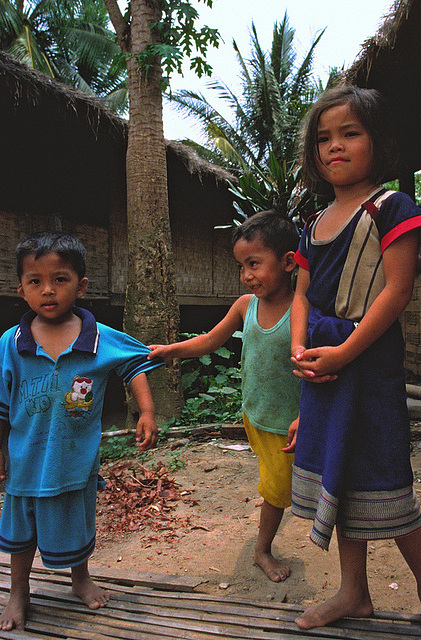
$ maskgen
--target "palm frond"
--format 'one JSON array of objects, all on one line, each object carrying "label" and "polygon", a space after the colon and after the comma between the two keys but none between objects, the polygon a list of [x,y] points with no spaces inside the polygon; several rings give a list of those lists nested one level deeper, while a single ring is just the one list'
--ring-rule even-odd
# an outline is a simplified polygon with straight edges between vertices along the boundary
[{"label": "palm frond", "polygon": [[67,37],[70,44],[77,50],[79,55],[84,62],[90,66],[95,66],[95,60],[107,61],[117,56],[122,57],[121,50],[112,33],[106,30],[88,24],[70,28],[67,31]]},{"label": "palm frond", "polygon": [[298,187],[300,176],[296,163],[296,138],[300,122],[313,100],[320,94],[321,86],[312,78],[312,67],[315,48],[323,35],[323,31],[314,39],[309,50],[298,65],[294,43],[295,31],[290,25],[286,11],[282,20],[274,25],[271,50],[266,51],[260,42],[255,24],[250,25],[251,53],[247,59],[233,40],[233,45],[239,69],[239,82],[242,92],[237,92],[221,80],[214,80],[206,85],[214,92],[216,99],[228,109],[228,115],[224,116],[214,102],[197,93],[186,91],[177,92],[172,97],[173,106],[186,116],[193,116],[200,127],[206,142],[196,148],[199,155],[228,168],[238,176],[239,184],[231,188],[239,215],[251,215],[261,208],[275,208],[285,214],[293,210],[297,216],[307,207],[312,206],[307,194],[303,195]]},{"label": "palm frond", "polygon": [[218,150],[211,149],[194,141],[190,139],[184,139],[180,141],[180,142],[189,147],[196,152],[199,157],[211,163],[221,167],[229,169],[229,165]]},{"label": "palm frond", "polygon": [[248,165],[243,156],[235,147],[235,139],[234,143],[226,135],[225,131],[215,125],[215,123],[209,123],[207,130],[208,137],[212,142],[214,146],[222,155],[229,164],[233,164],[241,169],[246,170]]},{"label": "palm frond", "polygon": [[108,13],[104,3],[97,0],[25,0],[22,16],[16,8],[17,3],[0,0],[0,20],[1,46],[10,53],[28,65],[88,93],[101,97],[105,97],[117,91],[115,99],[110,99],[109,104],[124,110],[123,104],[124,84],[127,77],[127,72],[124,57],[116,41],[116,36],[108,27]]},{"label": "palm frond", "polygon": [[299,96],[303,90],[307,83],[309,77],[312,71],[312,64],[314,56],[315,49],[323,35],[325,31],[324,28],[314,40],[308,52],[299,68],[296,73],[292,83],[290,91],[292,96]]},{"label": "palm frond", "polygon": [[[232,124],[219,112],[214,108],[202,94],[186,90],[174,93],[169,99],[174,105],[176,109],[182,112],[185,116],[189,116],[193,115],[200,123],[204,134],[212,146],[216,146],[215,139],[220,139],[223,137],[228,140],[231,147],[235,149],[237,154],[247,158],[249,162],[256,160],[253,150],[247,145],[247,141],[240,135],[237,127]],[[230,151],[230,162],[232,162],[233,155]],[[221,151],[226,146],[221,144]]]},{"label": "palm frond", "polygon": [[124,115],[127,113],[129,100],[128,89],[128,83],[126,82],[121,86],[112,91],[101,99],[104,105],[113,112],[120,115]]},{"label": "palm frond", "polygon": [[25,24],[23,29],[9,47],[9,52],[22,62],[32,68],[37,69],[52,77],[55,76],[52,63],[49,62],[42,50],[38,45],[37,41],[33,36],[31,32]]},{"label": "palm frond", "polygon": [[270,60],[276,80],[282,88],[290,75],[295,64],[296,54],[293,44],[295,34],[295,30],[290,27],[286,11],[281,24],[275,23],[273,31],[273,36]]},{"label": "palm frond", "polygon": [[0,26],[1,40],[3,43],[9,41],[21,32],[23,27],[22,18],[12,3],[5,0],[0,0]]}]

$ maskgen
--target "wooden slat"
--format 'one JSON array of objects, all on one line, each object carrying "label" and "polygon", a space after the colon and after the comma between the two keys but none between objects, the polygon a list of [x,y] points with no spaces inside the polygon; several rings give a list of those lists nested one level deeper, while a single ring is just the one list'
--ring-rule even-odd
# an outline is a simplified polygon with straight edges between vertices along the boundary
[{"label": "wooden slat", "polygon": [[[131,586],[135,585],[146,586],[163,590],[192,591],[203,582],[203,578],[197,577],[173,575],[161,574],[157,574],[150,572],[138,572],[113,568],[112,575],[107,574],[104,570],[90,567],[89,572],[92,577],[99,581],[106,580],[110,583]],[[40,560],[35,558],[32,568],[32,574],[38,573],[49,576],[53,582],[56,576],[69,576],[69,570],[53,570],[45,568]],[[10,572],[10,560],[7,554],[0,553],[0,571]]]},{"label": "wooden slat", "polygon": [[[142,628],[142,634],[148,629],[152,628],[161,636],[167,638],[168,631],[177,627],[180,633],[178,637],[195,638],[198,632],[213,632],[213,637],[240,638],[289,638],[300,633],[293,622],[296,612],[296,607],[272,607],[270,614],[276,613],[274,618],[268,618],[268,613],[261,603],[252,604],[240,601],[240,607],[237,603],[233,611],[226,607],[224,601],[210,601],[208,608],[208,615],[203,614],[203,607],[197,608],[197,599],[184,598],[183,606],[195,608],[182,610],[176,600],[165,597],[155,611],[138,597],[139,603],[132,605],[126,601],[111,601],[110,606],[97,613],[87,611],[85,607],[71,596],[60,594],[60,599],[45,605],[51,595],[47,591],[41,599],[38,593],[32,599],[37,606],[37,610],[48,611],[50,621],[57,615],[56,624],[63,626],[63,618],[61,612],[65,600],[65,621],[81,619],[82,629],[88,618],[90,628],[92,617],[97,619],[98,625],[93,632],[100,638],[105,635],[117,638],[133,638]],[[369,640],[390,638],[420,637],[421,626],[416,627],[387,623],[379,626],[377,621],[372,619],[357,621],[342,621],[343,628],[330,627],[325,629],[317,629],[307,632],[308,636],[328,638],[352,638],[356,640]],[[66,626],[65,631],[69,637],[80,637],[70,633]],[[104,620],[107,628],[101,632]],[[174,608],[178,608],[177,615],[174,614]],[[121,630],[118,634],[115,625]]]},{"label": "wooden slat", "polygon": [[[14,630],[8,631],[4,631],[0,630],[0,639],[11,640],[40,640],[40,638],[47,639],[47,636],[40,636],[37,632],[36,635],[27,631],[23,632]],[[48,635],[48,640],[63,640],[64,636],[53,636],[50,632]]]},{"label": "wooden slat", "polygon": [[[344,619],[326,627],[303,631],[296,626],[294,619],[303,608],[297,605],[260,602],[214,596],[185,590],[186,584],[184,577],[120,572],[111,576],[99,570],[94,578],[110,590],[111,599],[107,607],[92,611],[71,593],[70,570],[53,572],[37,565],[31,573],[31,606],[25,632],[0,632],[0,639],[55,640],[293,640],[317,638],[321,640],[414,640],[421,637],[421,617],[378,612],[369,619]],[[0,606],[4,606],[8,599],[10,576],[9,568],[0,564]],[[174,581],[172,588],[167,578]],[[163,583],[163,589],[157,589]]]}]

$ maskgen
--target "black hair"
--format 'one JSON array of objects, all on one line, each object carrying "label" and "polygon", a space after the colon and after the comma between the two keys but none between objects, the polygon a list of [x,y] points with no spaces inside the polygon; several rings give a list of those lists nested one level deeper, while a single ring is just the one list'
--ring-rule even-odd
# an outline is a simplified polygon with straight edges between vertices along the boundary
[{"label": "black hair", "polygon": [[21,239],[16,248],[17,274],[20,281],[23,270],[23,261],[26,256],[33,255],[35,260],[46,254],[53,252],[57,253],[61,258],[72,265],[80,280],[85,276],[86,271],[85,250],[81,242],[74,236],[66,233],[40,232],[25,237]]},{"label": "black hair", "polygon": [[301,138],[300,153],[304,185],[314,194],[323,195],[333,195],[333,187],[322,178],[317,162],[318,158],[318,127],[321,114],[328,109],[347,104],[353,114],[367,131],[371,139],[373,152],[372,167],[370,177],[374,183],[379,184],[388,179],[392,179],[397,166],[397,148],[393,128],[392,119],[385,101],[381,94],[373,89],[366,89],[351,85],[341,84],[324,92],[311,108],[305,118]]},{"label": "black hair", "polygon": [[256,213],[235,229],[232,238],[232,244],[234,245],[241,239],[248,241],[252,240],[257,236],[262,240],[263,244],[274,252],[279,260],[289,251],[296,251],[298,247],[299,236],[295,224],[281,214],[273,210],[269,210]]}]

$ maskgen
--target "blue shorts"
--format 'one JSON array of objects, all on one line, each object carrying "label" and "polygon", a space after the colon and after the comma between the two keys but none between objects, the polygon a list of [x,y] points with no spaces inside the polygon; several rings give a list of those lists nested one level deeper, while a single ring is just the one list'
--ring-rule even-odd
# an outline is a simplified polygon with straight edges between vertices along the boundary
[{"label": "blue shorts", "polygon": [[47,568],[65,568],[79,565],[86,561],[93,552],[95,545],[96,494],[99,484],[97,475],[92,475],[84,489],[72,491],[55,496],[37,498],[11,495],[6,492],[0,522],[0,550],[10,554],[25,552],[38,546],[43,563]]}]

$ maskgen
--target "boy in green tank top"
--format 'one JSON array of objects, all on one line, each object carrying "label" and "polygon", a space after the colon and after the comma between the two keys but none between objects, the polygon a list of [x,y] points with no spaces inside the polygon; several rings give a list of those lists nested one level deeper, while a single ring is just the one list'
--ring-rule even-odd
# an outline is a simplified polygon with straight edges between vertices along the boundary
[{"label": "boy in green tank top", "polygon": [[199,357],[217,350],[238,330],[243,329],[242,372],[243,418],[248,439],[259,460],[260,482],[257,489],[263,498],[254,561],[273,582],[284,581],[290,574],[290,568],[272,555],[272,543],[281,521],[285,508],[291,505],[291,480],[301,381],[292,374],[293,368],[290,358],[290,336],[289,317],[293,294],[291,276],[295,267],[294,254],[298,245],[298,234],[292,223],[274,211],[263,211],[252,216],[234,231],[233,240],[234,255],[239,267],[241,280],[251,293],[241,296],[232,306],[224,318],[210,332],[185,341],[166,345],[151,345],[150,358],[160,357],[165,361],[175,358]]}]

